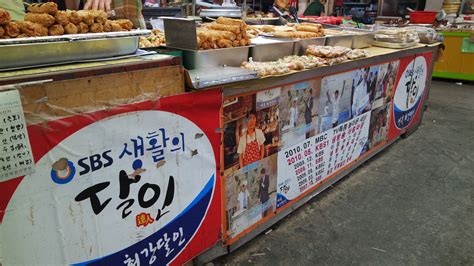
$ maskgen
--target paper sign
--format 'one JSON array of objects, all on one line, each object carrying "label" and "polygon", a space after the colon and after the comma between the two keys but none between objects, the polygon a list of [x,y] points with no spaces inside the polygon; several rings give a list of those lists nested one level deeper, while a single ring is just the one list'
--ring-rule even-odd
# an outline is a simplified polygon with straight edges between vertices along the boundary
[{"label": "paper sign", "polygon": [[8,91],[0,92],[0,182],[2,182],[17,177],[26,175],[32,173],[34,164],[29,140],[28,136],[19,93],[16,89]]}]

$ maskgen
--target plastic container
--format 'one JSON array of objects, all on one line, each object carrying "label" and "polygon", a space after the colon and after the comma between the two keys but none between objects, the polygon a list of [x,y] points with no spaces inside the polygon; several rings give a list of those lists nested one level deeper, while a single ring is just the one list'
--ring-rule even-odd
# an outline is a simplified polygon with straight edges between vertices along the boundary
[{"label": "plastic container", "polygon": [[414,24],[430,24],[434,23],[435,20],[438,12],[434,11],[413,11],[415,12],[410,12],[410,22]]}]

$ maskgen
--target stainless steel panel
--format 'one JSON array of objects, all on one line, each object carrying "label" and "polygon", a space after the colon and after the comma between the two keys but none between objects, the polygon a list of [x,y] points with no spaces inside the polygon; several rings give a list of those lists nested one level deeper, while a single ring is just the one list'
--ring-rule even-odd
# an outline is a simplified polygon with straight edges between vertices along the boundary
[{"label": "stainless steel panel", "polygon": [[297,55],[304,55],[306,54],[306,50],[309,45],[315,45],[324,46],[326,43],[326,37],[317,37],[319,38],[303,39],[302,39],[296,42],[295,45],[294,54]]},{"label": "stainless steel panel", "polygon": [[349,48],[352,48],[353,36],[354,35],[335,35],[333,36],[326,36],[326,45],[329,46],[341,46]]},{"label": "stainless steel panel", "polygon": [[295,45],[295,41],[282,41],[280,42],[257,44],[250,48],[250,57],[252,57],[254,61],[259,62],[273,61],[277,60],[286,56],[293,55]]},{"label": "stainless steel panel", "polygon": [[65,62],[72,61],[86,60],[126,55],[135,53],[138,47],[139,36],[127,37],[100,39],[89,39],[70,41],[31,43],[22,43],[16,44],[0,45],[0,69],[12,68],[26,66],[31,66]]},{"label": "stainless steel panel", "polygon": [[183,64],[187,70],[191,70],[203,68],[209,68],[222,66],[224,65],[229,66],[240,67],[241,63],[248,60],[249,48],[247,45],[246,47],[238,47],[218,49],[204,50],[183,50]]},{"label": "stainless steel panel", "polygon": [[164,22],[166,45],[169,47],[192,50],[198,50],[197,39],[196,26],[195,21],[191,19],[177,18],[172,18],[162,17]]}]

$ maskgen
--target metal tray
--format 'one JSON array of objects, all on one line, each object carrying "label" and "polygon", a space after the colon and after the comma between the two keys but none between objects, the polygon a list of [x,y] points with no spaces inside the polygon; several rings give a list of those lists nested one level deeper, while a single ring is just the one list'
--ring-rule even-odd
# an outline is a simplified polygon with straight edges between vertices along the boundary
[{"label": "metal tray", "polygon": [[202,50],[189,50],[183,49],[183,64],[186,69],[190,70],[223,66],[228,66],[239,67],[243,62],[247,61],[249,53],[249,46],[245,46],[241,47],[225,48],[220,49]]},{"label": "metal tray", "polygon": [[326,38],[326,45],[329,46],[340,46],[350,48],[352,48],[353,38],[355,36],[351,35],[327,35]]},{"label": "metal tray", "polygon": [[306,54],[306,50],[309,45],[315,45],[322,46],[326,45],[326,37],[317,37],[319,38],[303,39],[302,39],[296,42],[295,45],[294,51],[294,55],[304,55]]},{"label": "metal tray", "polygon": [[5,69],[30,66],[69,62],[70,61],[78,61],[121,56],[136,53],[138,46],[139,36],[150,34],[150,31],[141,31],[110,33],[88,34],[57,36],[0,40],[0,69]]},{"label": "metal tray", "polygon": [[352,46],[351,48],[356,49],[366,48],[372,46],[374,41],[375,34],[376,33],[371,31],[358,29],[349,29],[344,31],[349,32],[354,32]]},{"label": "metal tray", "polygon": [[252,40],[252,45],[253,45],[250,49],[250,57],[252,57],[253,61],[260,62],[274,61],[287,56],[294,54],[295,44],[297,41],[288,39],[282,40],[277,40],[273,38],[268,38],[260,37]]}]

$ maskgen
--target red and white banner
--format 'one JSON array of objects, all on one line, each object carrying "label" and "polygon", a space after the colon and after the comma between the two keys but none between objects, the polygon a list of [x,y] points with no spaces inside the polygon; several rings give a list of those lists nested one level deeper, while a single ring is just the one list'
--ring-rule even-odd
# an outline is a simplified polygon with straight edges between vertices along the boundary
[{"label": "red and white banner", "polygon": [[221,227],[220,182],[218,171],[220,134],[215,131],[219,128],[222,99],[221,90],[202,91],[120,106],[112,109],[79,115],[35,125],[27,126],[35,162],[34,173],[0,183],[0,261],[6,265],[15,264],[30,265],[39,264],[130,265],[149,264],[153,265],[182,264],[218,242]]}]

